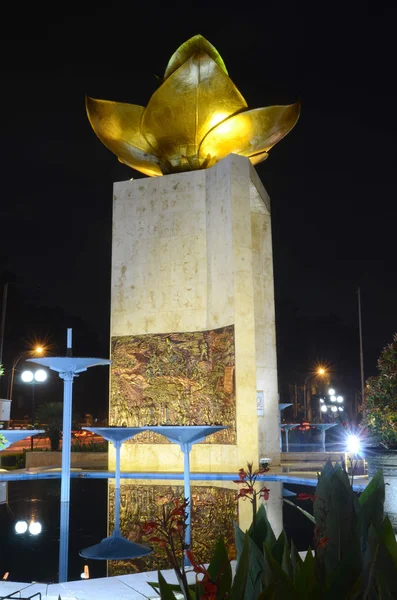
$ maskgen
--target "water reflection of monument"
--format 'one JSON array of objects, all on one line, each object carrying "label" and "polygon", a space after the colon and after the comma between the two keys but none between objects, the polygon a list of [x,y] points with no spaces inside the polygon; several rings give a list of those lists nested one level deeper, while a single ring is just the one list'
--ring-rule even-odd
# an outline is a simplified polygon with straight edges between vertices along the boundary
[{"label": "water reflection of monument", "polygon": [[[111,424],[134,427],[165,424],[192,425],[215,424],[229,425],[229,429],[216,435],[210,443],[197,444],[192,452],[192,471],[234,471],[248,461],[264,456],[279,460],[278,398],[270,206],[269,198],[252,165],[265,159],[270,148],[292,129],[299,115],[299,105],[279,106],[248,110],[246,102],[229,77],[224,64],[216,49],[199,35],[179,47],[168,64],[162,84],[145,107],[87,98],[88,117],[99,138],[122,162],[152,177],[115,183],[114,190],[111,321],[112,359]],[[147,471],[181,471],[183,466],[181,450],[152,434],[142,434],[122,449],[123,469]],[[263,405],[257,410],[257,391],[263,398]]]},{"label": "water reflection of monument", "polygon": [[[236,484],[230,481],[194,481],[192,485],[192,539],[195,553],[201,562],[208,562],[212,555],[216,543],[221,535],[225,540],[230,559],[234,559],[236,555],[233,521],[237,521],[240,527],[244,530],[250,526],[252,518],[252,509],[249,501],[236,502]],[[145,541],[142,531],[142,525],[161,511],[161,506],[175,496],[183,496],[183,486],[180,481],[136,480],[123,480],[121,487],[120,521],[122,534],[132,542],[141,543]],[[135,572],[155,570],[159,568],[168,568],[169,563],[165,552],[158,548],[154,554],[142,558],[126,561],[112,561],[108,563],[108,575],[113,576]],[[269,520],[276,534],[280,534],[282,527],[282,484],[278,482],[265,482],[270,491],[269,500],[265,502]],[[111,530],[114,522],[114,486],[111,480],[109,490],[109,525]]]}]

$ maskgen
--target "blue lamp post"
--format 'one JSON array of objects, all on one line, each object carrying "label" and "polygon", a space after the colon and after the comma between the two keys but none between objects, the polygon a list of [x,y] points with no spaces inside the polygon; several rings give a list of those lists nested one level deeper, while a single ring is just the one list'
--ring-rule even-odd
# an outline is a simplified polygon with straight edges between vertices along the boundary
[{"label": "blue lamp post", "polygon": [[60,532],[59,577],[59,583],[67,581],[68,571],[69,518],[70,506],[70,483],[71,439],[72,413],[72,394],[74,378],[86,370],[90,367],[102,365],[108,365],[112,362],[108,359],[92,358],[78,358],[72,357],[72,329],[67,329],[67,355],[63,357],[47,357],[39,359],[29,359],[29,361],[49,368],[57,372],[59,376],[64,382],[64,390],[62,458],[61,489]]}]

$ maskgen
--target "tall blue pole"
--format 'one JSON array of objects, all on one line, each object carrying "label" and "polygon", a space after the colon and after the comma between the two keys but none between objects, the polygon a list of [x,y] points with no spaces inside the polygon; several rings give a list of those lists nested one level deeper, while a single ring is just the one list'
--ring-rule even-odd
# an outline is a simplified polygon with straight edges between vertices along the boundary
[{"label": "tall blue pole", "polygon": [[[59,372],[60,378],[64,379],[64,395],[63,418],[62,451],[61,490],[60,529],[59,573],[59,583],[68,581],[68,559],[69,537],[70,497],[70,475],[71,453],[72,404],[72,400],[73,380],[76,374],[72,371]],[[67,350],[71,354],[72,342],[72,329],[67,329]]]},{"label": "tall blue pole", "polygon": [[59,563],[59,583],[67,582],[68,570],[69,528],[70,496],[71,433],[72,423],[72,395],[74,378],[80,373],[86,371],[88,367],[103,365],[109,365],[111,361],[107,359],[89,358],[78,358],[72,356],[72,329],[67,329],[67,349],[66,356],[62,357],[47,357],[39,359],[29,359],[29,362],[33,362],[47,367],[58,372],[60,378],[64,380],[63,397],[63,431],[62,454],[61,487],[60,518],[60,540]]}]

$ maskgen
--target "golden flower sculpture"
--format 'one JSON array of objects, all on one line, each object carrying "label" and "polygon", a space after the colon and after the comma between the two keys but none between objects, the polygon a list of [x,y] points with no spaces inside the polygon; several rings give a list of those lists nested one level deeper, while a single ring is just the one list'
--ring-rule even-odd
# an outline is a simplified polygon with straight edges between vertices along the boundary
[{"label": "golden flower sculpture", "polygon": [[181,45],[171,58],[167,66],[162,83],[149,100],[147,107],[86,97],[87,115],[95,132],[104,145],[118,156],[119,160],[132,168],[151,176],[207,168],[232,153],[248,157],[254,165],[266,159],[269,150],[287,134],[297,122],[300,110],[299,103],[283,106],[273,106],[249,110],[245,100],[229,77],[224,63],[216,48],[200,35],[196,35]]}]

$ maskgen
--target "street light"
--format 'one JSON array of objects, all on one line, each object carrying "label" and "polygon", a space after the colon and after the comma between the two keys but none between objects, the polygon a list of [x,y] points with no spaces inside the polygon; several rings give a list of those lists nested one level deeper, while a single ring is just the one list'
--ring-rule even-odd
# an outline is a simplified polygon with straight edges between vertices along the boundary
[{"label": "street light", "polygon": [[11,371],[11,375],[9,388],[8,393],[8,400],[12,400],[14,381],[15,377],[15,373],[16,367],[20,360],[28,355],[32,356],[41,355],[45,352],[45,348],[40,345],[30,350],[25,351],[20,354],[13,363]]},{"label": "street light", "polygon": [[[35,400],[35,383],[42,383],[46,381],[47,377],[47,372],[43,369],[39,369],[34,372],[27,370],[22,372],[21,378],[24,383],[28,383],[32,384],[32,410],[31,421],[33,427],[34,425]],[[31,437],[31,449],[33,452],[33,437]]]},{"label": "street light", "polygon": [[319,366],[314,373],[311,373],[305,378],[303,390],[304,398],[304,410],[307,417],[310,421],[311,415],[311,408],[310,403],[308,407],[307,398],[307,384],[310,379],[318,377],[324,377],[327,373],[326,368]]},{"label": "street light", "polygon": [[336,395],[336,392],[334,388],[330,388],[328,391],[328,395],[323,398],[320,398],[320,410],[325,413],[330,409],[332,417],[335,417],[337,413],[341,413],[344,412],[344,405],[343,407],[344,397],[341,395]]}]

